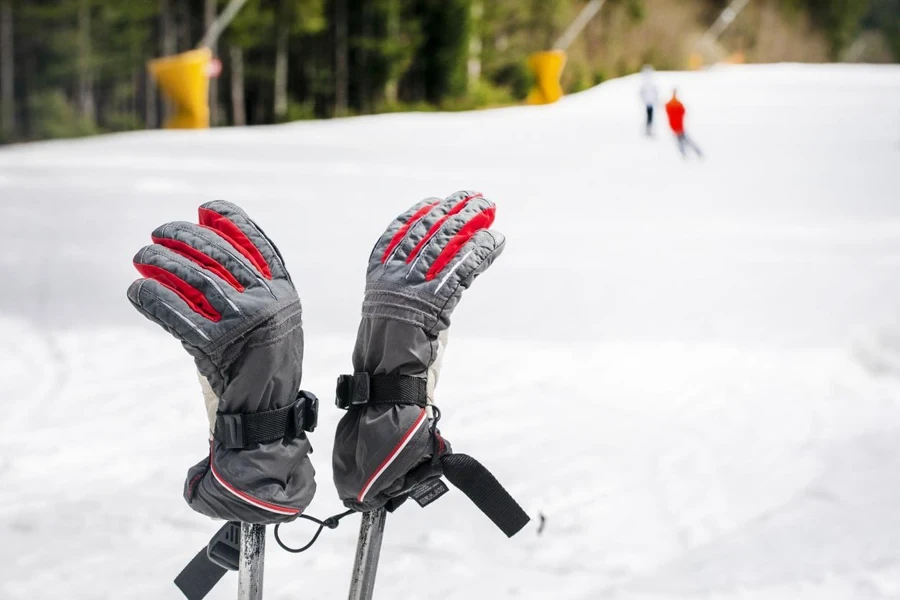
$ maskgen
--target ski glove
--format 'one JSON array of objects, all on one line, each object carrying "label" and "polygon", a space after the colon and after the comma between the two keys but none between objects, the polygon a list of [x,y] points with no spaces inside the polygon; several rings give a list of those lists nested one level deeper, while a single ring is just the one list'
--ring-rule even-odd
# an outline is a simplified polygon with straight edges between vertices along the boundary
[{"label": "ski glove", "polygon": [[361,321],[352,358],[354,374],[339,377],[337,406],[349,410],[338,423],[333,455],[333,475],[339,495],[346,506],[362,512],[385,506],[392,510],[411,494],[418,499],[440,495],[432,485],[444,474],[472,498],[473,487],[459,484],[459,473],[477,481],[475,493],[488,494],[489,503],[505,494],[500,523],[477,499],[472,499],[510,536],[529,519],[482,466],[465,455],[454,455],[436,427],[440,412],[432,405],[451,316],[465,289],[502,253],[505,241],[502,234],[488,229],[494,220],[495,205],[479,193],[462,190],[444,199],[432,198],[419,202],[393,221],[377,242],[369,258]]},{"label": "ski glove", "polygon": [[228,202],[214,201],[199,207],[199,224],[175,222],[158,227],[151,236],[154,243],[139,250],[133,262],[143,277],[131,284],[126,295],[138,311],[177,338],[195,361],[201,379],[210,422],[210,455],[188,471],[183,494],[187,503],[196,511],[214,518],[264,524],[292,521],[310,502],[315,492],[314,470],[308,456],[312,449],[305,433],[315,427],[317,409],[315,396],[299,391],[303,353],[303,337],[300,300],[276,246],[241,208]]}]

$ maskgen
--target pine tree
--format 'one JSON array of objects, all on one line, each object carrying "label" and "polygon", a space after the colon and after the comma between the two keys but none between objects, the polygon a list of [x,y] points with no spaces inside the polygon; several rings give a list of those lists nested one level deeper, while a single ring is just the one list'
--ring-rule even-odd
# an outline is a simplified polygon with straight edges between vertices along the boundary
[{"label": "pine tree", "polygon": [[15,135],[15,95],[14,82],[15,78],[13,9],[12,0],[0,0],[0,141],[13,139]]}]

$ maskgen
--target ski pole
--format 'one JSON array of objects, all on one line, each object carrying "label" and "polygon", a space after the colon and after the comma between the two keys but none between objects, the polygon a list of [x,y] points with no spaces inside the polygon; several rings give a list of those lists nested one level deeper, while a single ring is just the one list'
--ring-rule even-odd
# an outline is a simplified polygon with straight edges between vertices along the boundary
[{"label": "ski pole", "polygon": [[385,508],[380,508],[362,514],[359,536],[349,595],[349,600],[372,600],[376,574],[387,513]]},{"label": "ski pole", "polygon": [[241,523],[241,531],[238,586],[238,600],[262,600],[264,563],[265,545],[265,525],[261,525],[246,523]]}]

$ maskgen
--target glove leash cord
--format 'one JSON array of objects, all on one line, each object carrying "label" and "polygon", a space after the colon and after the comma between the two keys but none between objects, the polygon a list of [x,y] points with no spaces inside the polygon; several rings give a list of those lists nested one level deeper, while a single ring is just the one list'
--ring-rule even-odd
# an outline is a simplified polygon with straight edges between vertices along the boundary
[{"label": "glove leash cord", "polygon": [[265,525],[246,523],[241,523],[241,532],[239,566],[238,593],[238,600],[262,600],[265,546]]},{"label": "glove leash cord", "polygon": [[387,512],[385,508],[379,508],[362,514],[360,530],[349,595],[349,600],[372,600],[376,574],[382,542]]},{"label": "glove leash cord", "polygon": [[292,548],[286,545],[281,539],[279,533],[280,523],[275,525],[274,534],[275,539],[281,548],[290,553],[301,553],[309,549],[317,540],[324,528],[334,529],[338,527],[340,520],[356,512],[352,509],[345,512],[329,517],[323,521],[311,516],[302,514],[298,515],[300,519],[308,520],[318,524],[319,528],[307,544],[299,548]]}]

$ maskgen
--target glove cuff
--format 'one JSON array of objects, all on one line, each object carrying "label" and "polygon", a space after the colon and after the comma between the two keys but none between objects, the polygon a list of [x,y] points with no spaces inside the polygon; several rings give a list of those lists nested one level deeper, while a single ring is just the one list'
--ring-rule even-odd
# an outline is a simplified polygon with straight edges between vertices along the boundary
[{"label": "glove cuff", "polygon": [[314,470],[308,456],[312,449],[306,436],[287,441],[278,441],[238,451],[228,449],[214,439],[211,445],[210,455],[189,470],[184,486],[184,498],[195,511],[213,518],[263,524],[272,524],[294,520],[307,506],[315,494]]}]

